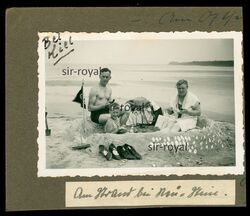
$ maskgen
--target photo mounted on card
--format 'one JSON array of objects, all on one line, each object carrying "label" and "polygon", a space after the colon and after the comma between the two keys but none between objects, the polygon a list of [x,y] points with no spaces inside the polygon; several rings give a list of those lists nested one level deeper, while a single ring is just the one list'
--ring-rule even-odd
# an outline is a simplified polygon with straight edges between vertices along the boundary
[{"label": "photo mounted on card", "polygon": [[38,63],[39,96],[38,129],[39,133],[38,142],[38,177],[75,176],[160,175],[176,175],[180,176],[189,174],[210,175],[243,174],[244,170],[243,125],[243,85],[242,32],[199,32],[162,32],[158,33],[148,32],[85,33],[65,32],[39,32],[38,51],[39,58]]}]

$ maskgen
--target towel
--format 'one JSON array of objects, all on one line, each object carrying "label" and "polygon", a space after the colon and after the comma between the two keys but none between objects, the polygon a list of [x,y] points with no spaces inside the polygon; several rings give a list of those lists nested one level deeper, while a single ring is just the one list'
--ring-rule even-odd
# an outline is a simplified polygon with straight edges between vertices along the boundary
[{"label": "towel", "polygon": [[[176,95],[171,101],[171,103],[170,103],[174,111],[174,114],[177,119],[177,121],[182,131],[187,131],[187,130],[195,128],[197,123],[197,116],[191,116],[187,114],[182,114],[181,118],[177,118],[179,109],[178,108],[178,95]],[[191,105],[192,106],[196,105],[199,100],[197,96],[190,92],[188,92],[185,97],[183,101],[182,108],[185,109],[191,109]]]}]

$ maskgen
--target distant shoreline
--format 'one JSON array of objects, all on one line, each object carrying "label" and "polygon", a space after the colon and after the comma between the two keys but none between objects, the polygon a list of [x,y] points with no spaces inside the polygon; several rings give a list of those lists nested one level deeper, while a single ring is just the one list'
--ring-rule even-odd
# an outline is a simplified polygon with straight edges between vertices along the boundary
[{"label": "distant shoreline", "polygon": [[217,66],[226,67],[230,67],[234,66],[234,61],[199,61],[183,62],[177,62],[173,61],[168,64],[170,65],[191,65],[208,66]]}]

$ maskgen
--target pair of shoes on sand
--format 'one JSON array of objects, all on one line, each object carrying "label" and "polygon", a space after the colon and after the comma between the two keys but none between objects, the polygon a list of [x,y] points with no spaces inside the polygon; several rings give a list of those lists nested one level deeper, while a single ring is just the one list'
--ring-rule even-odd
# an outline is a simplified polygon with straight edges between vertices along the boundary
[{"label": "pair of shoes on sand", "polygon": [[133,146],[126,144],[122,145],[124,146],[118,146],[117,149],[118,152],[122,158],[123,159],[134,160],[138,160],[142,159],[141,155],[137,152]]},{"label": "pair of shoes on sand", "polygon": [[114,143],[110,144],[108,149],[103,145],[99,145],[99,153],[103,155],[108,161],[111,160],[113,159],[111,158],[117,159],[115,160],[120,160],[121,158],[119,154],[116,149],[115,145],[113,144]]},{"label": "pair of shoes on sand", "polygon": [[113,143],[111,143],[108,149],[103,145],[99,145],[99,153],[103,155],[107,160],[112,160],[112,158],[118,160],[124,159],[133,160],[139,160],[142,158],[140,154],[131,146],[127,144],[122,145],[124,146],[118,146],[117,149]]}]

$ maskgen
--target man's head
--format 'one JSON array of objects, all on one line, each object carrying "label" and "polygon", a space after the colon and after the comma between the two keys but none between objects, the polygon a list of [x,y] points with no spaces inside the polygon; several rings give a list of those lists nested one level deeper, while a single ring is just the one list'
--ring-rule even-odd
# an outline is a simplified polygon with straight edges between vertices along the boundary
[{"label": "man's head", "polygon": [[177,89],[178,91],[178,95],[182,97],[184,97],[187,93],[188,86],[188,82],[186,80],[182,79],[183,80],[179,80],[176,84]]},{"label": "man's head", "polygon": [[116,103],[111,103],[109,107],[109,111],[111,115],[112,118],[115,119],[119,117],[120,113],[120,105],[119,104],[115,102]]},{"label": "man's head", "polygon": [[106,86],[109,81],[111,78],[111,73],[110,69],[106,68],[102,68],[100,71],[99,77],[100,79],[100,84],[104,86]]}]

